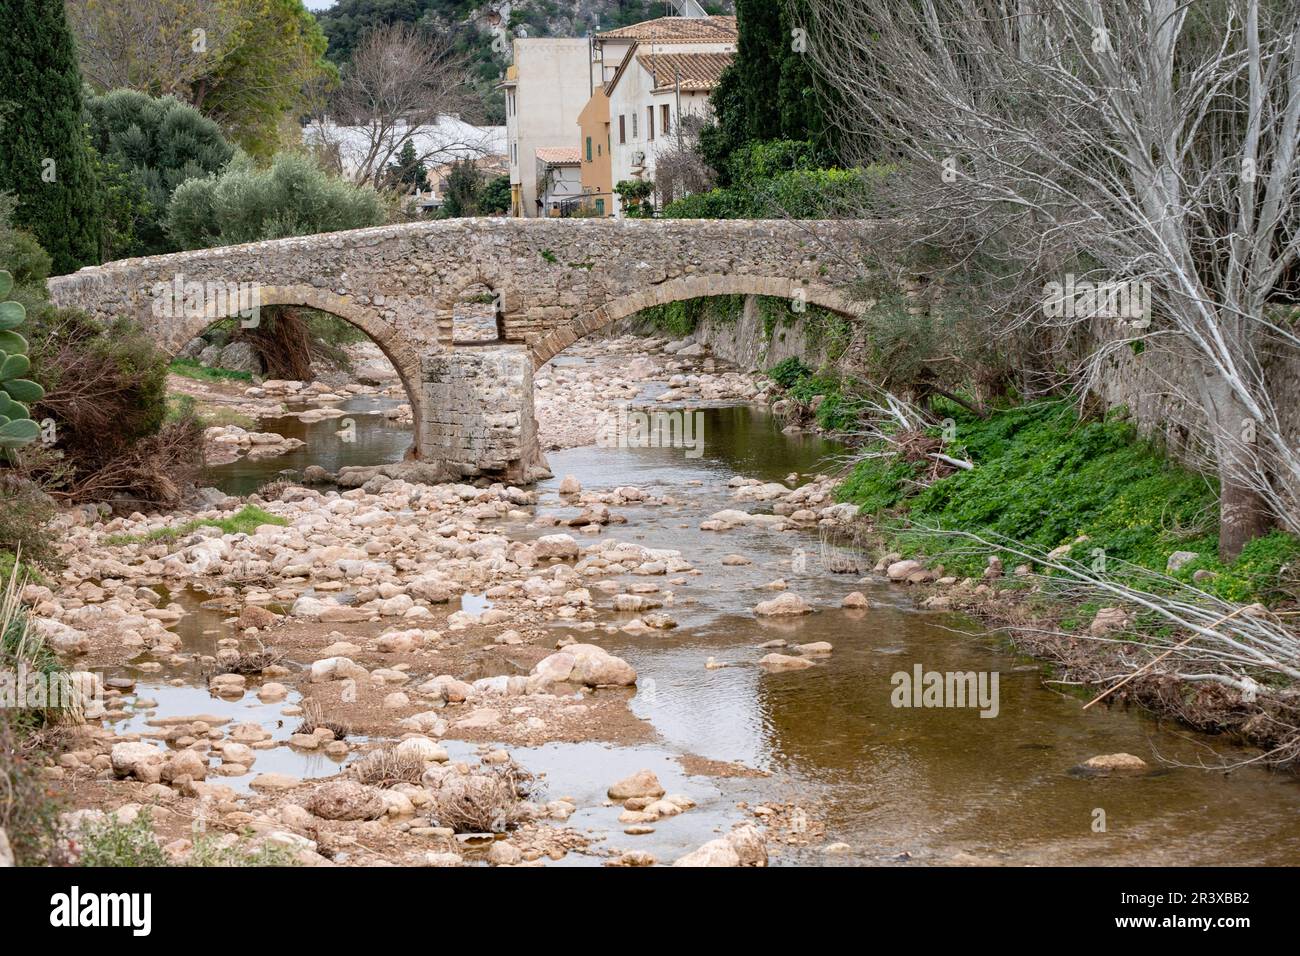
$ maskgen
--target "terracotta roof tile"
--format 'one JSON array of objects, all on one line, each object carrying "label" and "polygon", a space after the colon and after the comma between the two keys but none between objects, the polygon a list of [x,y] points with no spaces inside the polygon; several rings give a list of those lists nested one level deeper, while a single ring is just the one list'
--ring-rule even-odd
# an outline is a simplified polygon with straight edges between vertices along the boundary
[{"label": "terracotta roof tile", "polygon": [[736,16],[711,16],[706,18],[663,17],[596,34],[598,39],[622,39],[642,41],[703,42],[737,42]]},{"label": "terracotta roof tile", "polygon": [[564,165],[571,164],[576,165],[581,163],[581,151],[579,146],[571,147],[537,147],[536,152],[536,159],[551,165]]},{"label": "terracotta roof tile", "polygon": [[654,92],[674,88],[679,75],[682,91],[710,91],[715,87],[723,71],[732,61],[733,55],[728,53],[711,52],[707,53],[640,53],[637,58],[641,66],[654,77]]}]

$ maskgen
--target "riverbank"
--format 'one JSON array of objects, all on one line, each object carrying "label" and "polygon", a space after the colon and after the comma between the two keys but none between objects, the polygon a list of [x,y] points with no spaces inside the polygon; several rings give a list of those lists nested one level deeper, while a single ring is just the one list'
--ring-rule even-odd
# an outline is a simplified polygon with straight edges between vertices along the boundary
[{"label": "riverbank", "polygon": [[868,520],[859,532],[882,556],[875,569],[896,580],[925,586],[920,601],[927,607],[960,609],[1009,630],[1022,648],[1055,664],[1059,684],[1089,698],[1115,687],[1113,702],[1133,702],[1202,730],[1262,748],[1270,762],[1291,767],[1300,753],[1300,683],[1295,665],[1299,643],[1292,624],[1300,595],[1300,541],[1280,531],[1255,540],[1233,562],[1219,560],[1215,521],[1217,493],[1205,479],[1170,462],[1158,448],[1142,440],[1122,414],[1082,421],[1069,401],[991,410],[984,419],[954,405],[945,408],[951,433],[942,444],[948,462],[927,454],[940,447],[939,431],[904,436],[897,448],[880,442],[863,449],[836,496],[859,507]]}]

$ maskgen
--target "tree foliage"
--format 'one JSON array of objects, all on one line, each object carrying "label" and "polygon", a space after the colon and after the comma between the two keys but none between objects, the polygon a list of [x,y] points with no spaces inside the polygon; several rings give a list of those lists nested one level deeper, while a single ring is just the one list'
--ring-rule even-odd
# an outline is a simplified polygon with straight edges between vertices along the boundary
[{"label": "tree foliage", "polygon": [[[234,156],[234,148],[226,141],[218,124],[171,96],[155,98],[132,90],[120,89],[101,96],[91,96],[87,102],[91,140],[99,155],[126,178],[120,187],[127,198],[135,198],[131,186],[137,187],[139,206],[131,210],[133,234],[119,234],[115,249],[106,250],[106,258],[159,254],[177,249],[164,230],[167,207],[174,190],[183,182],[219,172]],[[105,202],[106,209],[121,209],[121,202]]]},{"label": "tree foliage", "polygon": [[293,119],[308,108],[312,94],[337,79],[334,67],[325,59],[326,37],[301,0],[132,0],[129,4],[101,0],[68,0],[68,8],[77,37],[82,70],[87,81],[100,91],[123,88],[154,95],[172,94],[217,121],[248,153],[268,160],[282,141],[297,134]]},{"label": "tree foliage", "polygon": [[355,186],[325,173],[311,159],[296,153],[277,154],[269,169],[260,170],[245,158],[236,159],[222,174],[201,179],[190,179],[177,187],[168,209],[167,230],[170,237],[184,249],[233,244],[379,225],[385,220],[385,207],[374,189]]},{"label": "tree foliage", "polygon": [[512,203],[511,183],[508,175],[502,175],[492,179],[485,184],[480,191],[478,199],[479,212],[486,215],[501,214],[509,211]]},{"label": "tree foliage", "polygon": [[716,121],[701,132],[700,152],[717,173],[722,186],[732,185],[732,157],[749,143],[768,140],[801,140],[810,142],[821,157],[820,164],[829,164],[829,132],[821,110],[822,97],[807,61],[806,45],[815,41],[805,33],[803,10],[807,0],[737,0],[736,7],[739,34],[735,59],[723,73],[710,99]]},{"label": "tree foliage", "polygon": [[442,218],[460,218],[478,215],[480,195],[483,187],[482,174],[473,161],[467,159],[453,163],[447,177],[447,183],[440,212]]},{"label": "tree foliage", "polygon": [[[193,88],[192,102],[206,114],[217,120],[250,155],[262,160],[268,160],[279,146],[298,139],[297,114],[307,111],[312,89],[337,81],[337,71],[325,58],[327,41],[316,20],[300,0],[227,0],[239,3],[240,16],[230,45],[212,72],[201,77]],[[282,135],[282,127],[286,127],[289,135]]]},{"label": "tree foliage", "polygon": [[69,30],[61,0],[7,0],[0,8],[0,191],[11,191],[19,198],[14,223],[30,231],[50,253],[55,271],[62,274],[99,261],[100,213],[93,159],[82,128],[81,86],[73,37]]},{"label": "tree foliage", "polygon": [[389,166],[389,182],[394,186],[402,186],[407,191],[416,188],[423,189],[426,184],[428,172],[427,168],[417,155],[413,142],[408,139],[403,145],[399,155]]}]

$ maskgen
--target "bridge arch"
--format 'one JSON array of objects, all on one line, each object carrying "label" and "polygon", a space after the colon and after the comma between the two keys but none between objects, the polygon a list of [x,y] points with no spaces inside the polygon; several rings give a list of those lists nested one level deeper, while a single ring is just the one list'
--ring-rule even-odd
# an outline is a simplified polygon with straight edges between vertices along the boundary
[{"label": "bridge arch", "polygon": [[[395,369],[407,395],[415,421],[421,420],[420,352],[383,319],[373,307],[358,305],[351,297],[305,285],[258,285],[257,302],[259,308],[279,306],[300,306],[331,314],[361,330],[376,344]],[[168,334],[164,348],[172,354],[215,322],[241,316],[238,297],[205,298],[204,314],[186,314],[179,334]],[[414,456],[419,457],[417,428]]]},{"label": "bridge arch", "polygon": [[[508,310],[508,294],[503,282],[477,272],[470,275],[458,277],[450,286],[449,291],[443,294],[439,303],[436,334],[437,340],[444,349],[459,347],[503,343],[507,341],[506,317]],[[457,337],[457,311],[470,303],[478,290],[482,290],[492,297],[493,329],[492,338],[474,341],[459,341]]]},{"label": "bridge arch", "polygon": [[574,342],[631,315],[651,307],[694,298],[729,295],[759,295],[790,299],[800,295],[804,301],[855,318],[861,313],[862,305],[831,286],[782,277],[743,275],[689,275],[658,283],[640,291],[612,299],[600,307],[578,316],[529,343],[535,369],[539,368]]}]

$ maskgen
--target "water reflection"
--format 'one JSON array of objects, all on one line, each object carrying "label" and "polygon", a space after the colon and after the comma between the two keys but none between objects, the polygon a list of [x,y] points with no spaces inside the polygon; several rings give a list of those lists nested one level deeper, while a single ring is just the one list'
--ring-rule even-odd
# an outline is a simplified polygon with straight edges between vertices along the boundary
[{"label": "water reflection", "polygon": [[[257,430],[277,433],[287,438],[298,438],[307,444],[283,455],[261,459],[241,458],[233,462],[206,468],[203,482],[233,495],[246,495],[276,478],[285,470],[299,473],[309,465],[318,465],[333,473],[345,466],[386,464],[401,461],[412,444],[412,428],[408,425],[398,425],[385,418],[383,413],[404,403],[398,399],[370,396],[352,398],[335,406],[346,414],[341,417],[306,423],[293,416],[260,419]],[[356,426],[342,434],[343,423],[350,420]]]}]

